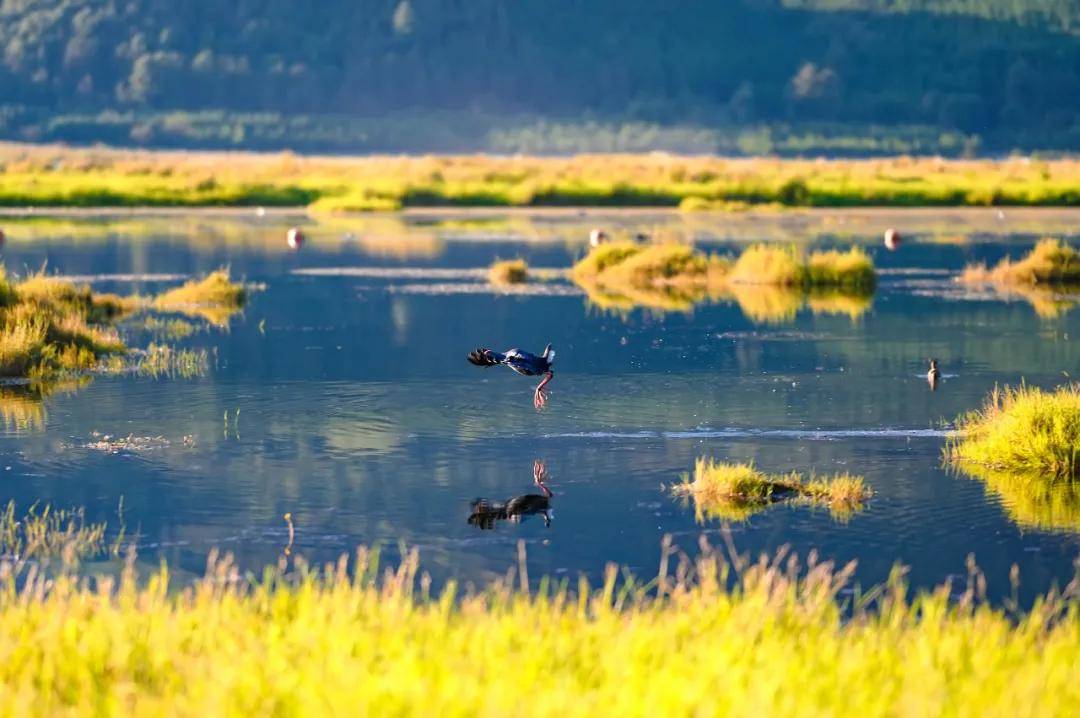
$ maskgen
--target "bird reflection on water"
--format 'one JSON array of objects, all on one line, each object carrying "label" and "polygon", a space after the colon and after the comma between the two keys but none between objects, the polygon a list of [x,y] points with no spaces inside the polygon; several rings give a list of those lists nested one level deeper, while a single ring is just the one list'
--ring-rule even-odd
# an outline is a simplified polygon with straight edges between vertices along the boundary
[{"label": "bird reflection on water", "polygon": [[527,516],[541,514],[547,527],[551,524],[551,498],[555,495],[546,485],[548,475],[544,462],[538,459],[534,463],[533,475],[535,484],[544,493],[519,495],[504,502],[494,502],[479,497],[471,503],[471,512],[466,522],[481,529],[494,529],[498,521],[505,520],[517,523]]}]

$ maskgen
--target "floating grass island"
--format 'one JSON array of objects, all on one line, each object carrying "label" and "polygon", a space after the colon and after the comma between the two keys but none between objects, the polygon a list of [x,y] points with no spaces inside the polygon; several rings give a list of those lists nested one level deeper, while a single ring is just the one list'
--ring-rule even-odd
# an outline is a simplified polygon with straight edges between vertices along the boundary
[{"label": "floating grass island", "polygon": [[638,206],[683,208],[687,210],[730,211],[757,205],[782,207],[969,206],[1005,205],[1074,206],[1080,203],[1080,162],[1070,159],[945,160],[902,157],[879,159],[819,160],[677,156],[663,153],[594,155],[566,157],[427,156],[421,157],[304,157],[287,153],[161,152],[8,144],[0,144],[0,206],[75,207],[132,206],[307,206],[319,212],[388,211],[411,207],[499,207]]},{"label": "floating grass island", "polygon": [[946,456],[951,462],[960,466],[975,466],[994,471],[1053,479],[1080,480],[1080,384],[1073,383],[1052,391],[1026,386],[1014,388],[995,389],[982,408],[961,416],[956,423],[957,430],[946,446]]},{"label": "floating grass island", "polygon": [[730,520],[742,520],[774,503],[785,501],[801,501],[825,506],[842,518],[859,508],[874,493],[867,487],[863,478],[846,473],[827,478],[812,477],[807,479],[796,472],[780,475],[768,475],[749,464],[718,462],[712,459],[698,458],[692,477],[688,475],[671,490],[675,495],[692,498],[699,518],[718,518]]},{"label": "floating grass island", "polygon": [[957,432],[948,442],[945,451],[947,461],[957,469],[984,482],[988,490],[1000,496],[1008,513],[1019,525],[1046,530],[1080,532],[1080,385],[1074,383],[1051,391],[1025,386],[994,391],[983,408],[964,415],[957,422]]},{"label": "floating grass island", "polygon": [[585,291],[591,301],[602,308],[624,311],[640,306],[666,311],[688,311],[697,303],[708,300],[734,299],[751,319],[758,322],[780,322],[792,320],[805,302],[816,313],[844,314],[855,319],[871,306],[876,277],[872,260],[862,249],[814,251],[802,259],[794,248],[761,244],[750,246],[735,259],[717,255],[707,255],[681,243],[640,244],[622,241],[603,244],[594,248],[571,268],[570,275]]},{"label": "floating grass island", "polygon": [[851,570],[814,562],[804,567],[787,558],[728,561],[707,548],[697,560],[676,559],[651,582],[633,581],[611,567],[601,585],[547,581],[531,592],[515,586],[521,572],[468,593],[453,585],[429,596],[414,552],[397,569],[380,572],[369,554],[361,550],[354,565],[309,569],[301,562],[288,578],[279,567],[248,581],[227,561],[212,561],[206,578],[180,591],[170,585],[169,571],[89,582],[74,575],[32,576],[18,584],[8,576],[0,594],[1,647],[8,659],[0,663],[0,710],[12,715],[91,714],[97,712],[131,715],[546,715],[810,715],[838,705],[846,715],[1073,715],[1080,696],[1075,677],[1080,618],[1074,599],[1050,593],[1025,614],[1008,613],[981,600],[973,588],[954,601],[955,587],[909,597],[899,578],[851,597]]}]

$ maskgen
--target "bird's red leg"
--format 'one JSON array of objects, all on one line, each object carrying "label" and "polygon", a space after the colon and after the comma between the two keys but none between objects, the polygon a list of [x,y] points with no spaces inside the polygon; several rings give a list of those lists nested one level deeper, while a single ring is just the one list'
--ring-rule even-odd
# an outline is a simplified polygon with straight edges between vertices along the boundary
[{"label": "bird's red leg", "polygon": [[534,394],[534,407],[541,410],[546,404],[545,386],[550,382],[553,377],[553,372],[547,371],[543,380],[536,388]]}]

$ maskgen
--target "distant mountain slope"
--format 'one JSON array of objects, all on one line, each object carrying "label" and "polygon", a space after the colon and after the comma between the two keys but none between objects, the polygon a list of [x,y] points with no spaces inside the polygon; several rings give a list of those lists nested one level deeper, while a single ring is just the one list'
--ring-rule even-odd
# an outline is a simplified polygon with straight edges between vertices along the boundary
[{"label": "distant mountain slope", "polygon": [[[1069,146],[1080,130],[1080,0],[687,0],[676,4],[641,0],[324,0],[315,3],[275,0],[0,0],[0,136],[83,140],[110,139],[110,121],[132,143],[189,131],[160,120],[163,111],[221,110],[230,113],[271,112],[276,118],[298,116],[422,117],[431,112],[478,113],[486,118],[481,136],[503,117],[522,116],[561,121],[635,122],[702,127],[825,123],[858,127],[927,127],[983,135],[1020,146]],[[245,145],[249,140],[245,122],[223,121],[219,144]],[[331,130],[325,146],[354,143],[363,132]],[[295,130],[277,120],[283,146]],[[101,115],[105,112],[135,113],[128,119]],[[158,117],[141,125],[136,117]]]}]

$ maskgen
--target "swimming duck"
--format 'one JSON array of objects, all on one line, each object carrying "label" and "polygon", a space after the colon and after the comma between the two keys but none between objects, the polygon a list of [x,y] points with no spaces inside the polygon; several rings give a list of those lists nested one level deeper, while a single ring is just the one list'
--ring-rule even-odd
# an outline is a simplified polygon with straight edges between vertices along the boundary
[{"label": "swimming duck", "polygon": [[927,375],[928,382],[932,391],[936,391],[937,386],[940,380],[940,371],[939,371],[937,359],[933,358],[929,359],[930,366]]},{"label": "swimming duck", "polygon": [[517,373],[526,376],[537,376],[541,375],[545,377],[535,389],[534,394],[534,405],[536,409],[542,409],[546,404],[547,399],[545,388],[553,377],[553,363],[555,356],[555,352],[549,342],[540,356],[514,348],[510,349],[505,352],[497,352],[482,347],[476,349],[468,355],[467,360],[475,366],[488,367],[501,364],[507,366]]}]

